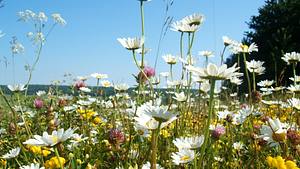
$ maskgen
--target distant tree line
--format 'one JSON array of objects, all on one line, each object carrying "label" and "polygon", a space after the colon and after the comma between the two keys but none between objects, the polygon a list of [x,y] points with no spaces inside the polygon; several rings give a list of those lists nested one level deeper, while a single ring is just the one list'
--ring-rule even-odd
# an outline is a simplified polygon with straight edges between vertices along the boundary
[{"label": "distant tree line", "polygon": [[[266,67],[266,71],[263,75],[259,75],[257,81],[268,79],[269,80],[275,80],[277,86],[284,86],[289,85],[292,81],[288,78],[293,76],[292,67],[284,62],[281,58],[286,52],[300,52],[300,0],[267,0],[264,6],[260,8],[258,16],[252,16],[250,21],[248,24],[250,31],[245,32],[245,36],[242,41],[243,43],[248,44],[255,42],[259,48],[258,52],[251,53],[247,59],[248,61],[253,60],[257,60],[264,61],[264,67]],[[226,64],[231,65],[237,62],[237,55],[232,55],[226,60]],[[242,86],[239,88],[240,92],[244,92],[248,91],[245,77],[244,77]],[[241,71],[244,71],[244,65],[241,59]],[[299,63],[297,69],[297,75],[299,75],[300,69]]]}]

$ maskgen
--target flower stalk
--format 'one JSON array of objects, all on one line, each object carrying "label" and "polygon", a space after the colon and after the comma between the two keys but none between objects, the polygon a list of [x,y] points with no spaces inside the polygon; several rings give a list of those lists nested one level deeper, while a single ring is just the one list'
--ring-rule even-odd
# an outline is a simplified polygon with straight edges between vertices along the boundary
[{"label": "flower stalk", "polygon": [[246,57],[246,53],[243,53],[244,64],[246,77],[247,78],[248,88],[248,94],[249,104],[251,101],[251,84],[249,75],[247,67],[247,65],[246,60],[247,62]]},{"label": "flower stalk", "polygon": [[150,162],[151,166],[150,169],[156,169],[157,159],[157,148],[159,137],[160,130],[162,122],[159,122],[158,127],[156,130],[152,130],[151,141],[151,157]]},{"label": "flower stalk", "polygon": [[209,105],[208,119],[207,119],[204,133],[205,137],[204,135],[204,141],[203,145],[201,149],[200,158],[200,162],[202,162],[204,157],[204,154],[206,151],[209,140],[209,127],[213,117],[214,105],[214,91],[216,83],[216,80],[212,78],[213,79],[210,79],[211,86],[210,90]]}]

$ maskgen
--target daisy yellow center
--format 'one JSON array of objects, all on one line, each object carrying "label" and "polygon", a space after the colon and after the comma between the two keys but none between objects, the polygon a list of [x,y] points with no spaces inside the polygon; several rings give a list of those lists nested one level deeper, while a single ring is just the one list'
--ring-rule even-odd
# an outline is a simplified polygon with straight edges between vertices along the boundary
[{"label": "daisy yellow center", "polygon": [[190,157],[185,155],[186,156],[181,157],[181,159],[182,161],[186,161],[190,160]]},{"label": "daisy yellow center", "polygon": [[246,45],[242,45],[241,47],[244,52],[248,51],[249,47]]},{"label": "daisy yellow center", "polygon": [[53,136],[52,138],[52,142],[55,143],[59,142],[58,141],[58,137],[57,136]]}]

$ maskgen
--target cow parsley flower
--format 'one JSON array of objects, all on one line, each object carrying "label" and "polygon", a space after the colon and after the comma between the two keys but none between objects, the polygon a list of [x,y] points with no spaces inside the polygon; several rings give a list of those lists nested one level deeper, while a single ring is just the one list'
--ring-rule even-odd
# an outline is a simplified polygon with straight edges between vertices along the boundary
[{"label": "cow parsley flower", "polygon": [[55,22],[56,23],[62,25],[60,26],[65,26],[67,24],[65,20],[63,19],[59,13],[56,13],[52,14],[52,17]]}]

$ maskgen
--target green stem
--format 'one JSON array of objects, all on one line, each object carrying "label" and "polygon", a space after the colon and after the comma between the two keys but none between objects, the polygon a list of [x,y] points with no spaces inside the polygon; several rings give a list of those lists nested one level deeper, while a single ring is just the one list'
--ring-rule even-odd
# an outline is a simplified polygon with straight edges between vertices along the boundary
[{"label": "green stem", "polygon": [[[180,42],[180,58],[183,59],[183,37],[184,33],[182,32],[181,31]],[[184,67],[184,63],[182,63],[182,71],[181,80],[185,79],[184,78],[185,68]]]},{"label": "green stem", "polygon": [[254,69],[252,73],[253,79],[253,91],[256,91],[256,83],[255,72]]},{"label": "green stem", "polygon": [[293,63],[292,66],[293,64],[293,68],[294,82],[295,87],[297,83],[296,82],[296,64],[298,63]]},{"label": "green stem", "polygon": [[170,66],[170,77],[173,82],[173,74],[172,69],[173,65],[171,63]]},{"label": "green stem", "polygon": [[247,67],[247,65],[246,60],[247,62],[246,57],[246,53],[243,53],[244,64],[246,77],[247,78],[248,88],[248,95],[249,103],[251,103],[251,84],[249,75]]},{"label": "green stem", "polygon": [[[133,58],[136,65],[139,70],[143,75],[143,77],[144,75],[149,84],[151,91],[153,91],[153,96],[154,94],[154,89],[153,85],[150,80],[147,76],[143,69],[141,68],[143,67],[140,67],[137,61],[136,57],[135,50],[131,51],[133,52]],[[142,81],[139,79],[138,78],[139,81],[139,83],[138,86],[140,92],[140,89]]]},{"label": "green stem", "polygon": [[224,62],[224,54],[227,47],[226,45],[225,45],[222,52],[221,57],[221,66]]},{"label": "green stem", "polygon": [[209,147],[207,147],[209,139],[209,127],[212,120],[214,108],[213,106],[214,104],[214,92],[216,81],[215,79],[210,79],[211,85],[210,91],[209,106],[208,118],[206,123],[205,130],[205,134],[204,143],[203,143],[200,155],[200,162],[204,161],[203,160],[204,154],[206,150]]},{"label": "green stem", "polygon": [[57,157],[57,159],[59,163],[61,169],[64,169],[64,167],[62,166],[59,156],[60,158],[59,153],[57,149],[57,147],[54,148],[55,154]]},{"label": "green stem", "polygon": [[158,127],[156,130],[152,130],[151,145],[151,159],[150,163],[151,165],[150,169],[156,169],[157,159],[157,146],[159,138],[160,127],[161,127],[162,122],[159,122]]},{"label": "green stem", "polygon": [[[144,39],[145,34],[144,25],[144,14],[143,1],[140,1],[140,6],[141,20],[142,38]],[[145,46],[144,44],[146,43],[143,43],[142,47],[142,51],[141,56],[142,56],[141,59],[141,67],[143,70],[144,66],[144,58],[145,50]]]},{"label": "green stem", "polygon": [[26,86],[25,96],[26,98],[27,94],[29,86],[30,80],[31,82],[33,72],[40,58],[41,53],[43,45],[43,42],[41,42],[39,47],[38,50],[36,59],[34,63],[30,69],[29,72],[29,76],[27,82],[25,86]]}]

